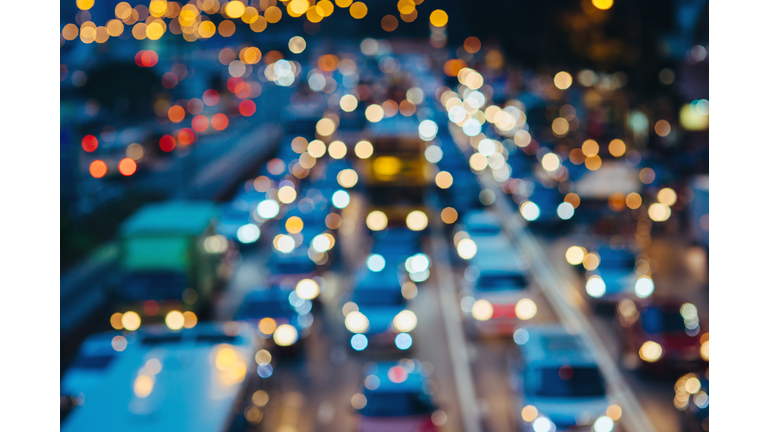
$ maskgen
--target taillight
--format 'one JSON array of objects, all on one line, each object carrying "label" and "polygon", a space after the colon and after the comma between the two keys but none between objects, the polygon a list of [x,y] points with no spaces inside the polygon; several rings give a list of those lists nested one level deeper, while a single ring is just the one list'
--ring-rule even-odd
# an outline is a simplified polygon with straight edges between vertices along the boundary
[{"label": "taillight", "polygon": [[492,303],[493,310],[492,319],[497,319],[502,317],[504,313],[504,309],[502,305],[494,303],[493,305]]}]

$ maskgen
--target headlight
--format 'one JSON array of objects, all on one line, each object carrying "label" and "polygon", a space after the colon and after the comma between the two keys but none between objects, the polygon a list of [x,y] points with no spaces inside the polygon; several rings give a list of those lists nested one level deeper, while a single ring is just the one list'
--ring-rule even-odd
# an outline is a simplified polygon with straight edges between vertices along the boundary
[{"label": "headlight", "polygon": [[646,341],[641,347],[639,351],[639,355],[641,358],[643,360],[650,363],[658,361],[661,357],[663,353],[663,349],[658,343],[651,341]]},{"label": "headlight", "polygon": [[416,314],[409,310],[403,310],[394,317],[393,323],[395,328],[400,332],[410,332],[416,327],[417,323],[417,319]]},{"label": "headlight", "polygon": [[589,295],[595,298],[600,298],[605,294],[606,290],[606,284],[600,276],[594,275],[587,280],[586,286],[586,290]]},{"label": "headlight", "polygon": [[640,277],[637,281],[635,285],[635,292],[637,296],[641,298],[645,298],[649,296],[653,293],[654,289],[654,283],[650,277],[644,276],[645,277]]},{"label": "headlight", "polygon": [[535,419],[532,425],[535,432],[550,432],[553,425],[551,421],[547,418],[542,416]]},{"label": "headlight", "polygon": [[702,343],[700,349],[700,354],[702,359],[706,361],[709,361],[709,341],[707,340]]},{"label": "headlight", "polygon": [[345,321],[345,325],[347,329],[351,332],[356,333],[363,333],[367,331],[369,326],[369,321],[365,315],[358,311],[353,311],[346,315]]},{"label": "headlight", "polygon": [[297,329],[293,326],[289,324],[283,324],[278,326],[273,335],[274,340],[277,345],[282,346],[289,346],[294,344],[298,338],[298,333]]},{"label": "headlight", "polygon": [[612,419],[606,416],[600,416],[595,422],[593,427],[595,432],[611,432],[614,427],[614,423]]},{"label": "headlight", "polygon": [[486,300],[482,299],[476,301],[472,307],[471,311],[472,315],[476,320],[481,321],[487,321],[492,317],[493,313],[493,306]]}]

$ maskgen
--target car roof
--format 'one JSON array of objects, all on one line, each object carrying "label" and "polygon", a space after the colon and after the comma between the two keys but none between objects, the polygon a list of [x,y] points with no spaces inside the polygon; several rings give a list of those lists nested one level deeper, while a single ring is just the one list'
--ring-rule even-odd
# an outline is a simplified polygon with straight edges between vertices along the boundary
[{"label": "car roof", "polygon": [[273,287],[265,289],[256,289],[247,293],[243,301],[249,303],[270,302],[287,302],[290,295],[290,291],[283,290],[278,287]]},{"label": "car roof", "polygon": [[480,251],[469,260],[470,264],[478,268],[482,272],[501,272],[525,275],[524,265],[522,261],[522,257],[514,250],[510,250],[509,253],[500,253],[494,250],[492,251]]},{"label": "car roof", "polygon": [[[75,408],[61,425],[61,431],[102,430],[107,423],[110,431],[125,432],[139,430],[150,432],[182,429],[191,432],[216,430],[227,422],[240,391],[242,385],[227,385],[217,379],[218,373],[213,357],[225,342],[248,366],[252,363],[255,352],[258,347],[253,329],[249,326],[235,323],[231,333],[223,323],[212,324],[200,323],[195,328],[172,332],[164,326],[150,326],[134,333],[125,350],[117,353],[116,358],[103,373],[100,383],[88,391],[85,404]],[[153,383],[148,396],[141,398],[134,394],[134,382],[140,374],[145,374],[147,361],[154,358],[160,361],[162,369],[152,377]],[[177,336],[178,342],[164,343],[149,342]],[[217,336],[224,336],[218,343]],[[104,340],[104,335],[96,336]]]},{"label": "car roof", "polygon": [[400,271],[393,265],[389,265],[379,272],[373,272],[366,268],[358,272],[356,276],[355,290],[373,290],[390,289],[399,291],[401,289],[400,280]]},{"label": "car roof", "polygon": [[564,364],[575,366],[596,366],[595,360],[581,335],[573,335],[567,332],[565,328],[559,325],[545,325],[543,326],[534,326],[525,328],[529,337],[528,341],[520,347],[525,363],[531,366],[553,366],[557,367]]},{"label": "car roof", "polygon": [[148,204],[143,207],[122,224],[120,233],[124,236],[158,233],[168,233],[192,235],[198,235],[205,231],[211,222],[218,214],[218,209],[215,203],[207,201],[172,201],[156,204]]},{"label": "car roof", "polygon": [[467,212],[463,219],[463,224],[468,227],[471,226],[495,226],[500,227],[500,223],[499,219],[497,215],[489,211],[485,210],[480,210],[476,211]]}]

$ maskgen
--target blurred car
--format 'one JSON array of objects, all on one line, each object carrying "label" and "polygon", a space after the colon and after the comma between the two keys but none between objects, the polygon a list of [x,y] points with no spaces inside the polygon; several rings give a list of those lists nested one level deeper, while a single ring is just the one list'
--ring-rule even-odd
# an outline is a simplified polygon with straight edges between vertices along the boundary
[{"label": "blurred car", "polygon": [[477,247],[478,252],[482,251],[488,253],[508,251],[513,247],[509,239],[503,231],[502,224],[497,215],[489,210],[484,210],[470,211],[463,217],[461,226],[457,226],[457,232],[462,229],[466,232]]},{"label": "blurred car", "polygon": [[398,266],[406,261],[406,259],[420,252],[419,242],[420,232],[415,232],[401,226],[400,228],[394,228],[374,234],[374,241],[371,253],[381,255],[385,259],[387,264]]},{"label": "blurred car", "polygon": [[479,252],[470,261],[470,268],[464,273],[468,281],[468,289],[461,291],[466,295],[462,300],[465,317],[475,335],[485,336],[511,335],[519,321],[531,319],[536,313],[535,303],[530,298],[532,294],[525,272],[514,250],[510,249],[507,253],[501,254],[494,251],[487,253]]},{"label": "blurred car", "polygon": [[614,427],[614,421],[608,416],[610,401],[606,391],[605,380],[589,348],[581,336],[569,334],[563,326],[555,325],[520,328],[514,338],[520,349],[520,356],[512,367],[512,386],[519,396],[518,410],[523,420],[522,430],[527,432],[582,431],[610,432]]},{"label": "blurred car", "polygon": [[303,279],[310,279],[318,275],[317,265],[309,256],[309,251],[307,246],[295,247],[291,252],[285,253],[279,251],[273,250],[267,263],[267,267],[270,273],[267,279],[267,284],[271,286],[277,285],[285,287],[295,287],[296,283]]},{"label": "blurred car", "polygon": [[388,352],[398,352],[410,349],[414,343],[410,332],[416,327],[417,321],[416,315],[411,311],[406,309],[406,300],[402,295],[399,270],[393,266],[389,266],[378,272],[374,272],[366,269],[358,273],[355,278],[354,288],[349,302],[345,302],[342,310],[345,316],[345,325],[350,334],[350,345],[355,351],[372,350]]},{"label": "blurred car", "polygon": [[593,304],[614,306],[624,298],[637,299],[648,298],[654,292],[654,284],[652,278],[646,275],[638,276],[635,270],[637,257],[634,253],[624,248],[615,248],[607,246],[598,247],[597,254],[600,259],[597,268],[586,273],[586,291]]},{"label": "blurred car", "polygon": [[254,358],[261,345],[251,326],[234,323],[198,323],[192,328],[183,328],[180,320],[178,329],[172,330],[163,325],[149,325],[136,332],[112,332],[91,336],[83,344],[73,364],[65,373],[61,381],[61,401],[74,401],[59,430],[67,432],[103,430],[105,424],[110,424],[109,430],[125,432],[139,430],[153,432],[181,429],[187,431],[242,431],[247,424],[242,406],[242,395],[253,392],[251,375],[257,370]]},{"label": "blurred car", "polygon": [[708,373],[704,376],[700,376],[694,373],[688,373],[679,378],[675,383],[674,388],[676,395],[673,402],[674,406],[682,413],[682,430],[686,432],[702,432],[709,431],[709,386]]},{"label": "blurred car", "polygon": [[382,432],[386,431],[409,432],[435,432],[439,429],[433,422],[433,413],[438,410],[432,400],[429,382],[426,376],[414,369],[409,372],[407,362],[383,362],[372,364],[366,368],[364,384],[361,392],[363,397],[358,399],[365,402],[359,402],[353,399],[353,403],[363,404],[358,410],[356,432]]},{"label": "blurred car", "polygon": [[529,218],[527,213],[523,212],[523,217],[527,220],[529,224],[534,226],[539,225],[551,227],[560,224],[573,216],[573,207],[571,206],[569,211],[565,211],[561,210],[560,206],[563,202],[564,196],[557,188],[549,188],[544,186],[540,183],[536,183],[534,189],[533,193],[529,196],[527,201],[536,205],[538,210],[538,216]]},{"label": "blurred car", "polygon": [[300,348],[300,341],[308,336],[313,322],[313,316],[311,312],[313,304],[312,300],[306,300],[298,297],[294,291],[281,290],[278,286],[265,289],[257,289],[250,292],[246,295],[234,317],[238,321],[246,321],[257,329],[258,336],[265,340],[264,347],[268,349],[277,348]]},{"label": "blurred car", "polygon": [[249,245],[255,243],[260,236],[261,231],[258,225],[252,220],[250,212],[241,208],[236,207],[234,203],[225,203],[220,206],[220,215],[217,219],[215,231],[240,246]]},{"label": "blurred car", "polygon": [[680,301],[665,301],[655,300],[645,305],[640,305],[626,298],[617,307],[617,319],[625,331],[622,338],[627,365],[637,365],[646,370],[659,374],[675,371],[707,367],[709,358],[709,335],[706,329],[706,323],[700,322],[697,309],[693,304]]}]

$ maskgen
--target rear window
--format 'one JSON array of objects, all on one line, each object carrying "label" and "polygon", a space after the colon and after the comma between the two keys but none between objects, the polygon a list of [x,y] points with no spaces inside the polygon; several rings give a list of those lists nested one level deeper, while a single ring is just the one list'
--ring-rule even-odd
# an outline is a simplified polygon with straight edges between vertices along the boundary
[{"label": "rear window", "polygon": [[419,415],[426,415],[431,413],[434,408],[429,399],[429,396],[424,393],[418,392],[372,392],[366,391],[365,395],[368,403],[359,411],[363,416],[370,417],[395,417]]},{"label": "rear window", "polygon": [[284,302],[266,301],[268,302],[247,302],[242,305],[238,315],[240,319],[249,318],[276,317],[286,317],[293,314],[293,310],[287,302],[283,303]]},{"label": "rear window", "polygon": [[482,225],[474,227],[470,230],[471,235],[498,235],[501,231],[500,227],[495,226],[491,225]]},{"label": "rear window", "polygon": [[116,355],[94,355],[90,356],[82,356],[78,358],[73,365],[74,368],[83,369],[99,370],[108,367],[114,359]]},{"label": "rear window", "polygon": [[677,310],[666,310],[656,307],[650,307],[641,312],[641,323],[644,331],[651,334],[659,333],[663,332],[682,331],[686,330],[684,319]]},{"label": "rear window", "polygon": [[181,342],[181,337],[180,333],[175,335],[157,336],[145,336],[142,340],[142,344],[150,346],[161,345],[172,343],[177,343]]},{"label": "rear window", "polygon": [[373,306],[378,305],[400,305],[405,303],[405,300],[400,290],[356,290],[351,301],[359,305],[369,305]]},{"label": "rear window", "polygon": [[235,342],[236,338],[235,336],[232,336],[220,334],[209,334],[205,335],[198,335],[196,338],[196,343],[207,344],[230,343],[231,344]]},{"label": "rear window", "polygon": [[516,274],[494,273],[483,273],[479,278],[477,282],[477,288],[482,291],[493,291],[513,289],[518,290],[526,288],[527,281],[523,275]]},{"label": "rear window", "polygon": [[537,384],[535,387],[535,394],[538,396],[553,397],[597,397],[604,396],[606,392],[603,380],[598,368],[593,366],[579,367],[562,366],[562,367],[552,367],[542,368],[537,371]]}]

